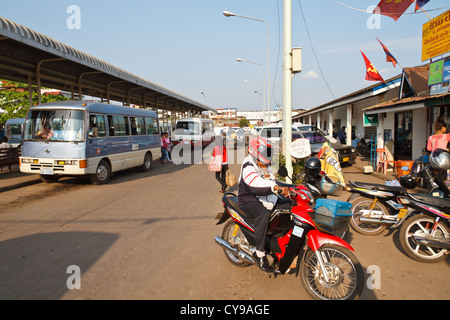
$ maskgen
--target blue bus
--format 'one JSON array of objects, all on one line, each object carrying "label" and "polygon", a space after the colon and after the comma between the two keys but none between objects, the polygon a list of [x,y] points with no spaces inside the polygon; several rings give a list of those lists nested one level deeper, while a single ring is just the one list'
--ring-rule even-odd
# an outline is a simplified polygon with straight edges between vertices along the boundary
[{"label": "blue bus", "polygon": [[144,171],[150,170],[153,159],[161,157],[159,126],[157,114],[151,110],[111,105],[93,102],[71,101],[61,101],[30,107],[26,119],[20,161],[20,172],[39,174],[43,182],[54,182],[63,176],[88,175],[93,184],[104,184],[108,182],[113,172],[128,169],[134,167],[139,167]]}]

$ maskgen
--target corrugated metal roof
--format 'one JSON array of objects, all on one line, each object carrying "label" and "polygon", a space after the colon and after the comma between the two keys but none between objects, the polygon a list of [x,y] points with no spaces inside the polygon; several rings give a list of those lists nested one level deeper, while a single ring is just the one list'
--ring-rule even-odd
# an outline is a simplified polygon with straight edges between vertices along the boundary
[{"label": "corrugated metal roof", "polygon": [[86,95],[99,96],[107,92],[106,88],[111,89],[112,100],[131,96],[132,103],[139,104],[143,101],[152,101],[156,105],[163,103],[177,106],[181,108],[189,108],[199,111],[211,111],[216,112],[216,110],[131,73],[51,38],[0,16],[0,76],[11,80],[27,82],[28,76],[32,76],[33,83],[35,83],[34,76],[40,61],[42,65],[42,84],[56,89],[68,90],[68,86],[77,88],[79,79],[83,80],[81,86],[87,90]]}]

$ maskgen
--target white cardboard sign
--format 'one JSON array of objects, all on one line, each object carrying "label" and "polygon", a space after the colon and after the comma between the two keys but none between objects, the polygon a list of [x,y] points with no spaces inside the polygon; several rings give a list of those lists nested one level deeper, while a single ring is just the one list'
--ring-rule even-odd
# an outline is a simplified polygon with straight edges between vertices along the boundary
[{"label": "white cardboard sign", "polygon": [[309,140],[305,138],[295,139],[291,144],[291,156],[298,159],[307,157],[312,154],[311,153],[311,148]]}]

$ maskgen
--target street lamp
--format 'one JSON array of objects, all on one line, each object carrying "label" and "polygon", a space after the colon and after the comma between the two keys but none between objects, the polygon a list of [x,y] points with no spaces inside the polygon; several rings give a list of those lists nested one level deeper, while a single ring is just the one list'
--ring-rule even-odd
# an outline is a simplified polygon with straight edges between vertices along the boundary
[{"label": "street lamp", "polygon": [[[236,58],[236,61],[239,62],[244,62],[257,65],[261,67],[262,69],[263,75],[263,79],[264,77],[264,68],[262,65],[262,64],[250,61],[245,60],[240,58]],[[266,92],[266,88],[264,84],[264,78],[263,80],[263,86],[264,96],[261,98],[263,98],[262,109],[263,122],[265,122],[264,115],[264,109],[265,111],[264,104]],[[270,119],[270,116],[267,118]]]},{"label": "street lamp", "polygon": [[265,23],[266,27],[267,27],[268,39],[268,55],[267,53],[268,59],[268,66],[267,64],[268,69],[267,90],[267,104],[268,116],[268,120],[270,120],[270,31],[268,23],[264,20],[240,15],[227,11],[223,11],[223,15],[226,17],[238,17],[242,18],[261,22]]}]

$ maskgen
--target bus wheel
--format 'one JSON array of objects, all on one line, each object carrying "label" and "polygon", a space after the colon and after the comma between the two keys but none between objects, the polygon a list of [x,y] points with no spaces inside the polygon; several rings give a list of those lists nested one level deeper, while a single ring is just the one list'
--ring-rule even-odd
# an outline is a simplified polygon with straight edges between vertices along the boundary
[{"label": "bus wheel", "polygon": [[152,161],[152,157],[150,153],[146,153],[144,157],[144,161],[141,167],[140,166],[141,171],[143,171],[145,172],[150,170],[151,169]]},{"label": "bus wheel", "polygon": [[106,184],[109,180],[111,176],[111,168],[108,162],[103,160],[101,160],[96,170],[96,173],[90,176],[90,179],[93,184],[96,185]]},{"label": "bus wheel", "polygon": [[45,183],[53,183],[58,181],[59,180],[59,176],[55,175],[40,175],[40,180]]}]

